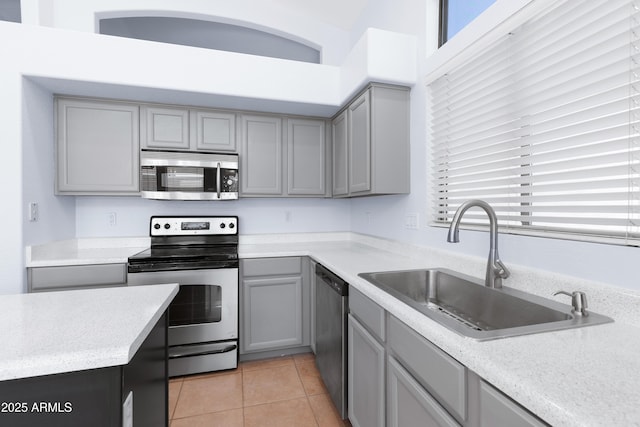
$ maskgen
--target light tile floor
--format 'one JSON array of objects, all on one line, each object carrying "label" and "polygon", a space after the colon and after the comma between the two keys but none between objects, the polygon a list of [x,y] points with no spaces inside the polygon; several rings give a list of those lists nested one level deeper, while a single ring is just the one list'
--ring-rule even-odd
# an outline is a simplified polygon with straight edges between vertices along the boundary
[{"label": "light tile floor", "polygon": [[169,385],[169,415],[171,427],[230,427],[243,426],[248,427],[267,426],[317,427],[350,426],[349,422],[341,420],[330,398],[317,370],[312,353],[258,361],[242,362],[235,370],[171,379]]}]

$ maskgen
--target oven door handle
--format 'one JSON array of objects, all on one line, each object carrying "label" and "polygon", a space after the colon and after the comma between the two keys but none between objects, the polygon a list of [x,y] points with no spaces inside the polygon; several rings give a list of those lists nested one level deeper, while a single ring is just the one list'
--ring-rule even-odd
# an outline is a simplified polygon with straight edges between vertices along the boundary
[{"label": "oven door handle", "polygon": [[217,354],[226,353],[235,350],[238,346],[235,344],[229,344],[223,343],[225,344],[197,345],[192,347],[190,346],[186,346],[170,347],[168,357],[170,359],[175,359],[185,357],[199,356]]}]

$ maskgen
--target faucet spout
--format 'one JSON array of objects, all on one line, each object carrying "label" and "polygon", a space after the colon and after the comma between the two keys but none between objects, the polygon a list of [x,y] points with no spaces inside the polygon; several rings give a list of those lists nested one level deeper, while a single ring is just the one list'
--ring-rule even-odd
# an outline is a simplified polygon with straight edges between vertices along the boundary
[{"label": "faucet spout", "polygon": [[462,217],[467,210],[472,207],[480,207],[486,212],[489,218],[490,228],[490,246],[487,265],[485,281],[485,286],[493,288],[502,288],[502,279],[509,278],[510,272],[499,258],[498,249],[498,236],[497,217],[492,207],[487,203],[481,200],[468,200],[461,204],[455,213],[450,226],[447,238],[447,242],[454,243],[459,242],[459,228]]}]

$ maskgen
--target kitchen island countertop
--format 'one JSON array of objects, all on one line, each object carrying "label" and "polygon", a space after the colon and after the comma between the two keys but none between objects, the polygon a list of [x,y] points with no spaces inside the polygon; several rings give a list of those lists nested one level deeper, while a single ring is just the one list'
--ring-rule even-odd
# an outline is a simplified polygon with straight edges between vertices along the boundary
[{"label": "kitchen island countertop", "polygon": [[128,364],[178,291],[176,284],[139,287],[120,287],[0,296],[0,322],[2,326],[0,333],[0,381],[116,366]]}]

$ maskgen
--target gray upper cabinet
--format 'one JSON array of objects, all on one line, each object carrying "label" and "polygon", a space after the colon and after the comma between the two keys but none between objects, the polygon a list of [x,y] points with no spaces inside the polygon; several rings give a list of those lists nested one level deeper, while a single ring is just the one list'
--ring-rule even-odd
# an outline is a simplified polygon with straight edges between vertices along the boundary
[{"label": "gray upper cabinet", "polygon": [[142,106],[142,148],[155,149],[171,149],[188,150],[190,146],[189,135],[189,110],[185,108],[162,107],[150,106]]},{"label": "gray upper cabinet", "polygon": [[287,163],[288,179],[287,194],[292,195],[310,195],[325,196],[326,161],[325,120],[296,119],[290,118],[288,122],[287,133]]},{"label": "gray upper cabinet", "polygon": [[334,151],[333,160],[334,182],[334,197],[375,195],[376,194],[401,194],[410,192],[409,129],[409,88],[378,84],[371,84],[332,120]]},{"label": "gray upper cabinet", "polygon": [[191,143],[191,147],[197,151],[221,151],[236,152],[236,115],[233,113],[219,111],[203,110],[190,110],[190,122],[191,130],[190,135]]},{"label": "gray upper cabinet", "polygon": [[348,172],[349,168],[348,161],[348,138],[347,111],[345,110],[332,120],[332,137],[333,143],[332,160],[333,166],[332,170],[333,176],[332,182],[333,186],[333,196],[335,197],[348,195],[349,191],[348,182]]},{"label": "gray upper cabinet", "polygon": [[241,116],[241,138],[242,142],[240,179],[241,183],[241,191],[243,196],[260,195],[270,195],[277,196],[283,194],[282,178],[283,172],[283,162],[282,118],[274,116],[245,115]]},{"label": "gray upper cabinet", "polygon": [[134,104],[67,98],[56,98],[56,135],[57,151],[56,194],[81,195],[136,195],[139,191],[139,106]]},{"label": "gray upper cabinet", "polygon": [[327,122],[323,119],[315,119],[262,115],[242,115],[240,119],[241,147],[241,196],[247,197],[327,197],[329,185],[327,181],[329,165],[326,161],[329,149],[326,138]]},{"label": "gray upper cabinet", "polygon": [[141,140],[142,149],[162,149],[192,151],[219,151],[236,152],[236,117],[235,113],[223,111],[202,109],[191,109],[184,107],[146,105],[142,107]]},{"label": "gray upper cabinet", "polygon": [[348,175],[349,189],[350,193],[367,192],[371,190],[371,162],[370,107],[370,92],[366,91],[347,108],[348,125]]}]

